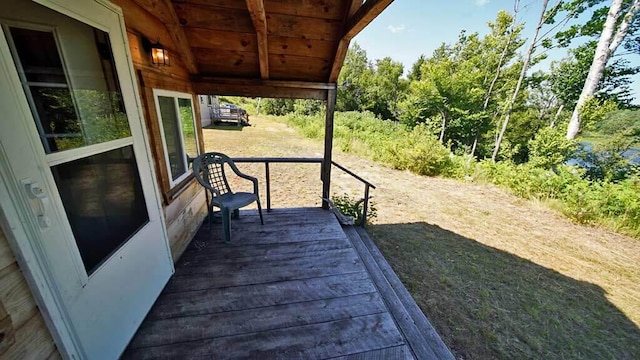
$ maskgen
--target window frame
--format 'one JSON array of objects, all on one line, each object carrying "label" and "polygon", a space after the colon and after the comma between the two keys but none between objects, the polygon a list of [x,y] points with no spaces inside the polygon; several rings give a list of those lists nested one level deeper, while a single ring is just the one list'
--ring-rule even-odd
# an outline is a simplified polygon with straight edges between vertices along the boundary
[{"label": "window frame", "polygon": [[[169,190],[172,190],[185,181],[193,172],[192,168],[189,165],[188,158],[185,146],[183,131],[181,125],[179,99],[185,99],[191,101],[191,110],[193,121],[195,142],[196,146],[197,156],[201,154],[198,132],[197,118],[195,112],[195,103],[192,94],[182,92],[153,88],[153,94],[159,130],[161,136],[164,155],[164,161],[167,174],[167,179],[169,183]],[[160,109],[159,98],[160,96],[173,98],[176,111],[176,117],[178,121],[179,140],[183,158],[186,168],[184,172],[174,180],[172,174],[163,121]]]}]

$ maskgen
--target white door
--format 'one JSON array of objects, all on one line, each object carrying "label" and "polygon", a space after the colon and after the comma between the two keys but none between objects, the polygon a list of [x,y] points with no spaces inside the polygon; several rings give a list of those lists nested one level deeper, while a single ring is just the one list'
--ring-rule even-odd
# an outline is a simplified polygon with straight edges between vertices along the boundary
[{"label": "white door", "polygon": [[24,227],[32,236],[16,237],[18,249],[33,249],[35,263],[27,259],[26,265],[44,274],[44,286],[52,295],[44,310],[51,315],[62,350],[72,357],[114,359],[121,354],[172,273],[173,266],[160,213],[160,204],[150,163],[150,155],[140,117],[138,100],[133,73],[127,54],[126,36],[121,15],[110,4],[99,1],[39,0],[43,5],[26,0],[0,2],[0,179],[8,194],[1,202],[3,211],[13,210],[23,216],[9,224],[11,228]]}]

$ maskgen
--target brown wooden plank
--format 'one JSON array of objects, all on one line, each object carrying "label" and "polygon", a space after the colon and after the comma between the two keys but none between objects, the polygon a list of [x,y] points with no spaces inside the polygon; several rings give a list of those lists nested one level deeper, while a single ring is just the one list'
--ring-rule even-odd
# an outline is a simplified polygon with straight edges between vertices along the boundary
[{"label": "brown wooden plank", "polygon": [[45,359],[52,355],[56,350],[54,343],[44,321],[39,313],[35,314],[20,327],[15,329],[15,342],[2,357],[4,359]]},{"label": "brown wooden plank", "polygon": [[245,3],[245,10],[237,9],[229,9],[217,8],[210,6],[204,6],[185,3],[174,3],[174,8],[181,26],[196,27],[217,30],[238,32],[247,33],[255,33],[254,27]]},{"label": "brown wooden plank", "polygon": [[391,287],[402,303],[418,329],[422,336],[426,338],[431,348],[439,359],[452,359],[453,357],[449,349],[439,335],[400,280],[392,268],[383,255],[364,229],[352,229],[358,233],[360,240],[365,246],[375,261]]},{"label": "brown wooden plank", "polygon": [[0,356],[6,352],[9,348],[15,344],[15,338],[14,329],[11,317],[7,312],[4,307],[2,301],[0,301]]},{"label": "brown wooden plank", "polygon": [[309,17],[327,19],[340,20],[344,11],[344,1],[322,0],[265,0],[265,8],[268,14],[276,13],[278,14],[293,15],[303,17]]},{"label": "brown wooden plank", "polygon": [[[198,66],[201,74],[218,77],[223,76],[227,76],[231,74],[237,79],[248,79],[259,78],[259,69],[258,65],[246,64],[243,66],[239,66],[232,64],[205,64],[199,63]],[[248,89],[242,87],[238,88],[233,88],[225,87],[210,83],[193,83],[198,94],[232,95],[233,96],[244,96],[255,97],[264,95],[253,95],[256,93],[261,93],[252,88],[247,90]]]},{"label": "brown wooden plank", "polygon": [[272,255],[267,257],[263,256],[240,259],[236,259],[230,262],[212,261],[206,258],[197,259],[192,257],[180,260],[181,267],[176,268],[175,276],[184,276],[192,274],[208,274],[215,276],[230,274],[237,276],[241,273],[248,272],[258,272],[264,269],[270,272],[279,267],[284,272],[290,272],[294,273],[309,268],[318,268],[328,266],[338,266],[346,262],[356,264],[361,264],[358,256],[352,248],[345,248],[341,249],[329,250],[319,253],[305,253]]},{"label": "brown wooden plank", "polygon": [[6,238],[1,228],[0,229],[0,270],[14,263],[15,263],[15,258]]},{"label": "brown wooden plank", "polygon": [[[368,293],[377,291],[366,272],[361,272],[308,279],[284,281],[279,283],[249,285],[223,289],[214,289],[171,293],[171,289],[166,289],[159,298],[147,317],[148,320],[215,313],[236,310],[263,307],[302,301],[310,301]],[[176,286],[173,290],[179,290]]]},{"label": "brown wooden plank", "polygon": [[35,315],[39,313],[30,290],[21,272],[16,263],[14,263],[0,270],[0,300],[7,312],[11,317],[14,328],[19,328]]},{"label": "brown wooden plank", "polygon": [[[261,97],[272,98],[285,98],[326,100],[326,90],[308,89],[299,89],[265,86],[218,84],[210,82],[194,82],[195,89],[201,94],[211,94],[235,96]],[[212,75],[224,75],[215,65],[211,65],[211,69],[201,66],[200,67],[201,72]],[[260,73],[256,70],[251,73],[248,72],[242,76],[251,77],[256,77]]]},{"label": "brown wooden plank", "polygon": [[180,4],[191,4],[208,6],[218,8],[237,9],[242,10],[246,10],[246,4],[244,0],[172,0],[173,3]]},{"label": "brown wooden plank", "polygon": [[355,354],[333,358],[331,359],[338,360],[385,360],[389,359],[400,360],[408,360],[415,359],[412,354],[411,351],[407,345],[402,345],[404,346],[399,346],[386,348]]},{"label": "brown wooden plank", "polygon": [[340,72],[347,54],[350,43],[350,39],[344,38],[339,41],[338,45],[332,66],[328,82],[335,82],[338,80]]},{"label": "brown wooden plank", "polygon": [[[417,327],[414,322],[411,316],[380,269],[377,263],[360,238],[354,227],[344,227],[345,231],[360,256],[389,309],[389,310],[399,327],[416,357],[422,359],[439,359],[431,345]],[[453,359],[450,352],[447,359]]]},{"label": "brown wooden plank", "polygon": [[[284,261],[276,263],[269,267],[261,267],[257,265],[250,269],[234,272],[227,271],[214,273],[206,272],[189,273],[185,275],[174,275],[165,288],[166,293],[239,286],[286,281],[345,274],[361,272],[364,268],[356,256],[352,257],[345,256],[337,259],[319,260],[310,259],[295,261]],[[206,269],[212,272],[215,268],[223,271],[224,267],[211,266]],[[292,267],[293,263],[297,267]]]},{"label": "brown wooden plank", "polygon": [[288,15],[270,14],[267,20],[267,28],[270,36],[274,35],[277,36],[334,41],[338,41],[340,37],[341,21],[335,20],[299,17]]},{"label": "brown wooden plank", "polygon": [[238,51],[204,48],[193,48],[194,55],[198,63],[207,64],[211,64],[223,66],[232,66],[240,68],[249,66],[250,67],[258,69],[258,56],[256,51]]},{"label": "brown wooden plank", "polygon": [[320,74],[328,76],[331,68],[331,64],[328,58],[323,58],[278,54],[269,54],[269,61],[271,65],[271,71],[274,77],[294,79],[299,76],[302,79],[308,78],[312,74]]},{"label": "brown wooden plank", "polygon": [[259,57],[260,73],[262,79],[269,79],[269,58],[267,32],[267,22],[263,0],[246,0],[248,10],[256,32],[258,53]]},{"label": "brown wooden plank", "polygon": [[199,229],[202,223],[202,219],[206,216],[207,212],[204,193],[198,193],[199,195],[192,200],[181,212],[179,218],[171,223],[167,223],[167,231],[173,262],[178,260],[184,251],[188,246]]},{"label": "brown wooden plank", "polygon": [[183,63],[191,74],[197,74],[198,70],[186,36],[182,28],[173,6],[170,0],[132,0],[161,21],[164,25],[168,33],[172,40],[173,46],[176,51],[170,54],[170,58],[180,57]]},{"label": "brown wooden plank", "polygon": [[[304,227],[303,225],[299,226],[293,226],[269,227],[266,224],[264,229],[249,228],[245,228],[235,225],[232,220],[231,225],[231,241],[233,245],[241,245],[254,244],[258,242],[263,243],[281,243],[339,239],[344,235],[333,227],[324,225],[308,226],[310,232],[301,231]],[[222,243],[221,232],[221,224],[219,228],[215,226],[209,234],[211,241]]]},{"label": "brown wooden plank", "polygon": [[290,254],[311,253],[320,252],[330,250],[349,248],[351,245],[345,241],[313,241],[309,242],[286,243],[280,244],[261,244],[241,246],[208,248],[204,251],[191,247],[185,252],[180,260],[179,265],[184,261],[207,259],[218,262],[229,262],[256,257],[268,257],[276,255]]},{"label": "brown wooden plank", "polygon": [[269,37],[269,53],[273,55],[292,55],[306,57],[313,57],[327,59],[331,57],[335,49],[336,43],[335,41],[331,41],[311,39],[305,39],[289,37],[285,37],[273,35]]},{"label": "brown wooden plank", "polygon": [[190,47],[220,49],[233,51],[250,52],[255,52],[257,48],[255,33],[238,33],[230,31],[215,30],[191,27],[184,27],[185,33],[189,41]]},{"label": "brown wooden plank", "polygon": [[387,7],[394,1],[392,0],[367,0],[349,19],[345,27],[345,33],[343,37],[350,40],[354,37],[371,22]]},{"label": "brown wooden plank", "polygon": [[345,355],[388,347],[403,345],[403,339],[398,332],[392,319],[388,314],[383,313],[342,320],[254,333],[189,342],[163,346],[133,349],[124,355],[123,359],[208,358],[222,354],[227,358],[272,358],[277,357],[300,358],[325,358],[338,355]]},{"label": "brown wooden plank", "polygon": [[129,346],[132,349],[143,347],[155,346],[227,336],[266,331],[288,327],[300,326],[386,312],[385,306],[377,293],[369,293],[351,296],[272,306],[267,308],[258,308],[205,315],[181,317],[144,322]]}]

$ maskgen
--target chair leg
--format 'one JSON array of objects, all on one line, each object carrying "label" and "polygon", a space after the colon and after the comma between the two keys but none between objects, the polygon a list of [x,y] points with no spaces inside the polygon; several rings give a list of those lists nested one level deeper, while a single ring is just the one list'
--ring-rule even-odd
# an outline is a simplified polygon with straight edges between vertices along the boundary
[{"label": "chair leg", "polygon": [[258,199],[257,204],[258,207],[261,223],[263,226],[264,224],[263,218],[261,205],[259,200]]},{"label": "chair leg", "polygon": [[224,240],[226,243],[230,243],[230,233],[231,221],[230,216],[231,214],[228,208],[222,207],[221,210],[223,229],[223,236]]},{"label": "chair leg", "polygon": [[239,209],[235,209],[234,211],[233,209],[232,218],[234,219],[238,219],[239,217]]},{"label": "chair leg", "polygon": [[209,231],[211,231],[212,227],[213,220],[214,214],[213,209],[213,205],[212,203],[209,207],[208,205],[208,221]]}]

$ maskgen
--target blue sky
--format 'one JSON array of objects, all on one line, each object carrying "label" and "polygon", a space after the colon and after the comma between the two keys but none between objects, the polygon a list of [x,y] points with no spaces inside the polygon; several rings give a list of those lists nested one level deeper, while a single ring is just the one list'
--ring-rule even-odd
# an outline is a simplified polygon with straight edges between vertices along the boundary
[{"label": "blue sky", "polygon": [[[442,43],[452,44],[456,41],[461,30],[465,30],[469,33],[477,32],[482,35],[488,32],[487,22],[495,19],[499,10],[506,10],[513,14],[513,0],[395,0],[392,4],[354,39],[367,53],[370,60],[375,60],[388,56],[405,64],[405,75],[421,54],[428,56]],[[528,39],[532,36],[540,14],[542,0],[521,0],[521,6],[517,21],[527,23],[522,37]],[[538,66],[547,70],[551,60],[558,60],[566,55],[566,49],[558,49],[549,53],[549,60]],[[635,75],[633,87],[635,94],[640,94],[640,75]],[[640,55],[627,58],[634,64],[640,64]],[[640,103],[637,97],[634,103]],[[521,52],[528,46],[527,42]],[[619,47],[618,52],[625,51]],[[550,0],[550,4],[556,3]]]}]

